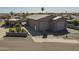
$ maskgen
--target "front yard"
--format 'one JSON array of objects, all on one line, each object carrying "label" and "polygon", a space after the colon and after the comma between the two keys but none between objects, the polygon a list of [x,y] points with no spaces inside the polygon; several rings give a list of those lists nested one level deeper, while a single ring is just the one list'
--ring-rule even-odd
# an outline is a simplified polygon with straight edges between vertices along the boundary
[{"label": "front yard", "polygon": [[[23,32],[28,33],[29,33],[31,39],[32,36],[33,37],[37,39],[38,38],[44,39],[43,38],[43,34],[40,33],[42,32],[37,32],[33,30],[30,28],[26,28],[26,30],[18,23],[12,27],[8,28],[6,28],[4,29],[8,32],[15,33],[21,32],[19,33],[25,33]],[[56,33],[56,36],[54,33],[50,34],[47,34],[47,39],[50,39],[59,38],[57,39],[62,38],[65,40],[79,40],[79,31],[77,30],[67,28],[67,29],[69,33],[61,35],[58,33]],[[3,24],[5,23],[0,23]]]},{"label": "front yard", "polygon": [[[19,37],[24,36],[25,37],[26,36],[27,38],[28,33],[27,32],[19,22],[15,23],[17,24],[12,24],[6,25],[6,23],[4,22],[0,22],[0,28],[1,26],[0,30],[1,29],[3,28],[4,30],[1,31],[1,34],[3,34],[2,31],[3,33],[5,29],[5,37],[6,36],[13,36],[17,37],[18,36]],[[10,27],[9,26],[9,25],[14,25]],[[3,37],[2,35],[1,37]]]},{"label": "front yard", "polygon": [[43,38],[43,35],[37,36],[31,36],[33,37],[33,41],[36,42],[42,43],[47,42],[53,42],[66,43],[77,43],[75,44],[79,43],[79,31],[77,30],[67,28],[67,29],[69,33],[61,35],[57,34],[59,35],[55,34],[57,35],[50,34],[50,36],[48,33],[47,38]]}]

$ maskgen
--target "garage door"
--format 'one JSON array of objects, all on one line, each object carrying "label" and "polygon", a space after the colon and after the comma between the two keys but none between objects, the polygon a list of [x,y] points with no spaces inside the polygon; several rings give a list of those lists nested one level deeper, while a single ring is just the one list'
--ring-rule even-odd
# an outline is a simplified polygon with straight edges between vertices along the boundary
[{"label": "garage door", "polygon": [[40,28],[41,32],[43,30],[48,30],[49,28],[49,22],[40,22]]}]

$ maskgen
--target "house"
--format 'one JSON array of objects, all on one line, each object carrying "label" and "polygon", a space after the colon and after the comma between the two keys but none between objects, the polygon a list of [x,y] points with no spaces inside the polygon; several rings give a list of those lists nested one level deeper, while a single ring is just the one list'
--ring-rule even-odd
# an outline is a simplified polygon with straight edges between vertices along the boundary
[{"label": "house", "polygon": [[51,25],[51,30],[54,31],[61,31],[66,29],[66,19],[65,18],[61,16],[57,16],[57,17],[52,18]]},{"label": "house", "polygon": [[65,24],[66,26],[64,17],[60,16],[54,17],[50,15],[29,15],[31,16],[27,16],[29,26],[34,29],[38,31],[47,31],[45,30],[58,31],[66,29],[65,28]]},{"label": "house", "polygon": [[5,22],[7,26],[10,25],[8,26],[14,25],[16,25],[14,24],[19,22],[20,24],[20,20],[21,20],[19,16],[15,16],[8,19],[5,19]]},{"label": "house", "polygon": [[48,30],[50,26],[50,24],[49,26],[50,22],[50,21],[52,17],[49,15],[29,15],[31,16],[27,16],[29,26],[34,29],[38,31],[41,30],[39,31]]}]

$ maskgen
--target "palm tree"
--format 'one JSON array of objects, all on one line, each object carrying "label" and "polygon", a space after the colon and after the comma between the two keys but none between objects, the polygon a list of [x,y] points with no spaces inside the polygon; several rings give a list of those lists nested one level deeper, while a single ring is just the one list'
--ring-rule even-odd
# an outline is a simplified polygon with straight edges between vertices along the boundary
[{"label": "palm tree", "polygon": [[11,19],[14,15],[14,12],[11,11],[10,13]]},{"label": "palm tree", "polygon": [[41,7],[41,10],[43,14],[44,8],[45,7]]},{"label": "palm tree", "polygon": [[23,12],[22,15],[23,21],[26,17],[26,13]]},{"label": "palm tree", "polygon": [[14,14],[11,10],[10,15],[14,15]]}]

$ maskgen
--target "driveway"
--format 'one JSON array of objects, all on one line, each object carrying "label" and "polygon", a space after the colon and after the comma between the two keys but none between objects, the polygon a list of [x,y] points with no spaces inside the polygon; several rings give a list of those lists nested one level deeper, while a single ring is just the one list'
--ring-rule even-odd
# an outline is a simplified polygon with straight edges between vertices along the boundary
[{"label": "driveway", "polygon": [[[69,33],[66,35],[67,34],[63,35],[54,36],[53,34],[51,35],[47,35],[47,38],[43,38],[43,36],[33,36],[33,41],[36,42],[42,43],[45,42],[54,42],[67,43],[74,43],[72,44],[76,43],[74,44],[79,43],[79,31],[78,30],[70,29],[69,28],[67,29]],[[67,36],[67,37],[66,38],[66,36]]]},{"label": "driveway", "polygon": [[71,33],[79,33],[79,30],[78,30],[67,28],[67,30]]},{"label": "driveway", "polygon": [[6,31],[5,28],[0,28],[0,38],[2,38],[6,35]]}]

